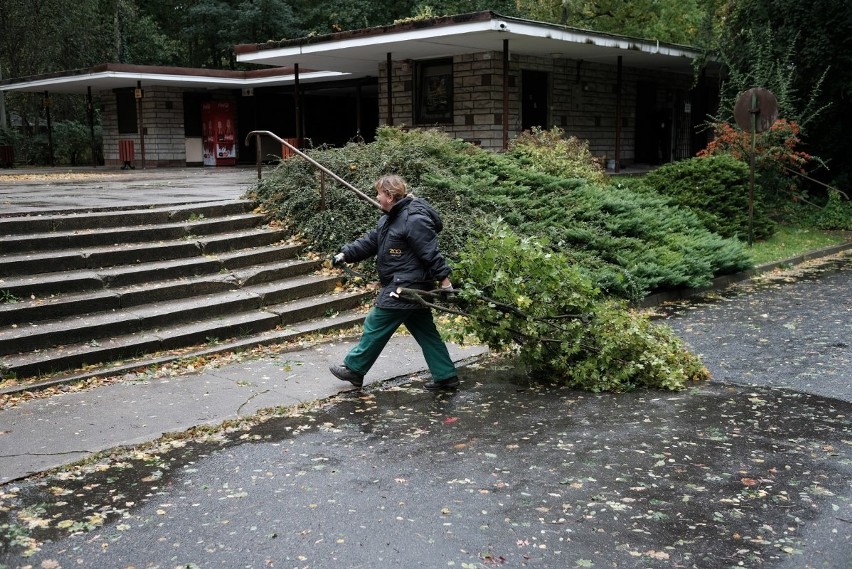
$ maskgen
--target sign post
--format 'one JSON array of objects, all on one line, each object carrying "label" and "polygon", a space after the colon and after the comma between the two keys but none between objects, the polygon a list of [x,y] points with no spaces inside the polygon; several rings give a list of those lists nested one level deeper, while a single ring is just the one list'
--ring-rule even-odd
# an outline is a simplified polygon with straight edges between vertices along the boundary
[{"label": "sign post", "polygon": [[740,94],[737,98],[734,108],[734,117],[737,124],[741,129],[751,131],[750,171],[749,204],[749,225],[748,244],[750,248],[753,244],[754,192],[755,174],[756,134],[769,129],[778,118],[778,106],[776,97],[771,91],[760,87],[755,87]]}]

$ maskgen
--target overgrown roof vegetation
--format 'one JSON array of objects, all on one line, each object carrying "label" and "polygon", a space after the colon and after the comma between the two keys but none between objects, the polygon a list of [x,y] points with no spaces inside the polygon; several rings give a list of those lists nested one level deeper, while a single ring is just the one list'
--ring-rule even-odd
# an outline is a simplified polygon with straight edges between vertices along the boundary
[{"label": "overgrown roof vegetation", "polygon": [[[564,153],[562,161],[553,159],[552,145],[541,143],[550,134],[539,132],[516,139],[506,154],[494,154],[436,131],[381,128],[374,143],[311,150],[308,154],[369,194],[376,179],[384,173],[397,173],[406,178],[413,193],[430,201],[444,217],[445,227],[440,244],[450,259],[456,258],[482,221],[500,218],[520,235],[540,237],[580,268],[603,293],[635,301],[654,291],[676,288],[705,286],[716,276],[740,271],[751,265],[742,243],[712,233],[694,212],[653,191],[636,191],[608,179],[580,142],[569,140],[573,153]],[[300,233],[317,253],[329,254],[374,226],[378,212],[349,191],[327,181],[325,185],[325,210],[321,212],[319,175],[304,160],[285,160],[255,189],[255,197],[294,233]]]}]

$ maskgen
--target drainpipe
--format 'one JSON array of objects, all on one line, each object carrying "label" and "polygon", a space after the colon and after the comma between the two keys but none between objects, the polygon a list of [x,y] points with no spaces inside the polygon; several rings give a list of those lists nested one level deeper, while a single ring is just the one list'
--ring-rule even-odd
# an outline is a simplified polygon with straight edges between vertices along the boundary
[{"label": "drainpipe", "polygon": [[616,129],[615,152],[615,165],[614,172],[620,172],[620,155],[622,127],[621,107],[622,101],[622,56],[618,56],[617,63],[617,78],[616,101]]},{"label": "drainpipe", "polygon": [[359,138],[361,135],[361,123],[362,119],[361,115],[362,97],[362,86],[359,82],[356,89],[356,134]]},{"label": "drainpipe", "polygon": [[302,122],[300,100],[299,65],[297,62],[294,66],[294,78],[295,76],[294,89],[295,115],[296,127],[296,147],[303,148],[302,139]]},{"label": "drainpipe", "polygon": [[[7,122],[5,100],[5,92],[0,90],[0,128],[4,128],[7,127]],[[2,66],[0,66],[0,81],[3,78],[2,73]]]},{"label": "drainpipe", "polygon": [[89,123],[90,137],[92,160],[92,166],[97,168],[97,160],[96,156],[97,152],[94,128],[94,112],[91,86],[87,86],[87,111]]},{"label": "drainpipe", "polygon": [[138,127],[140,143],[140,160],[142,169],[146,169],[145,146],[145,131],[143,113],[143,105],[142,101],[143,97],[143,92],[141,86],[141,81],[137,81],[137,86],[134,94],[137,102]]},{"label": "drainpipe", "polygon": [[503,101],[502,124],[502,148],[504,152],[508,149],[509,129],[509,39],[503,39],[503,56],[502,60],[503,66]]},{"label": "drainpipe", "polygon": [[394,122],[393,117],[392,89],[393,73],[392,57],[391,52],[388,52],[386,58],[386,66],[387,98],[387,117],[386,122],[388,126],[393,126]]}]

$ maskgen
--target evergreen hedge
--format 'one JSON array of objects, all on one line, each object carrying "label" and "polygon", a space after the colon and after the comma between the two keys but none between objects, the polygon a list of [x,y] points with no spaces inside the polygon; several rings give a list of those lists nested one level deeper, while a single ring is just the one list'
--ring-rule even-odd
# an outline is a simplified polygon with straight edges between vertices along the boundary
[{"label": "evergreen hedge", "polygon": [[[593,183],[581,178],[562,178],[528,168],[528,156],[516,160],[510,153],[504,155],[486,151],[436,131],[409,131],[381,128],[374,143],[310,150],[308,154],[372,197],[373,182],[384,173],[396,173],[406,178],[413,193],[430,201],[444,217],[445,228],[440,237],[442,249],[451,260],[456,259],[479,223],[499,217],[521,235],[544,237],[553,248],[562,252],[605,293],[633,300],[663,289],[706,285],[717,275],[735,272],[752,266],[741,243],[722,237],[706,228],[696,213],[650,191],[635,192],[615,184]],[[326,256],[374,226],[379,211],[330,180],[326,180],[326,211],[320,211],[320,175],[302,159],[284,159],[250,194],[290,230],[303,236],[313,250]]]},{"label": "evergreen hedge", "polygon": [[[747,240],[749,233],[749,210],[750,176],[749,165],[725,153],[675,162],[664,165],[645,176],[642,181],[661,194],[673,198],[676,203],[689,208],[698,216],[707,228],[725,237],[736,237]],[[766,239],[774,234],[774,225],[767,212],[765,195],[760,185],[755,182],[753,228],[755,240]]]}]

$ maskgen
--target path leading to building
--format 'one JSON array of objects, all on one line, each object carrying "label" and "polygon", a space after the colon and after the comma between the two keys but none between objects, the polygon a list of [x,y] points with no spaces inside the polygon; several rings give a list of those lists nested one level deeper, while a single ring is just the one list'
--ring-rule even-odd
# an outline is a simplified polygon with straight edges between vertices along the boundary
[{"label": "path leading to building", "polygon": [[257,180],[257,170],[253,167],[126,170],[84,167],[68,168],[52,168],[12,169],[0,170],[0,215],[12,215],[33,214],[79,208],[105,209],[142,205],[189,203],[204,201],[214,201],[240,198]]}]

